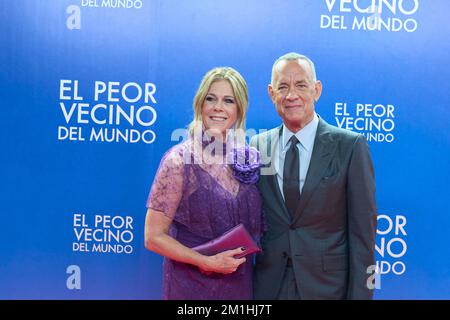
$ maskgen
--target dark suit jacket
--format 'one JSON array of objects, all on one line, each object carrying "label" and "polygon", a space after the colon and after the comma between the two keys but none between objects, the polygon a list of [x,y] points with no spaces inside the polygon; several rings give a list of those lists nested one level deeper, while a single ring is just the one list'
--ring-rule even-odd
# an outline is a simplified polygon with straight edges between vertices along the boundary
[{"label": "dark suit jacket", "polygon": [[376,210],[374,172],[366,139],[362,135],[326,124],[320,117],[311,159],[305,182],[295,215],[291,219],[282,197],[275,173],[272,159],[280,137],[281,126],[253,137],[250,143],[260,150],[264,166],[258,185],[263,197],[265,215],[268,229],[260,242],[264,253],[257,255],[254,276],[254,289],[255,299],[275,299],[278,293],[288,258],[291,257],[297,285],[301,299],[371,299],[374,291],[367,288],[367,280],[371,274],[367,273],[367,268],[375,263],[374,256],[376,225]]}]

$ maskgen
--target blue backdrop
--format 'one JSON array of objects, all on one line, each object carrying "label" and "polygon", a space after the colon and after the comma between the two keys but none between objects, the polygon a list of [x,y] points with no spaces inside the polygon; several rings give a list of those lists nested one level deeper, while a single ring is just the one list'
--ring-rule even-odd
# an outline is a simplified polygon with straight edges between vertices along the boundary
[{"label": "blue backdrop", "polygon": [[0,128],[1,166],[0,299],[159,299],[161,294],[162,257],[144,249],[143,236],[146,198],[162,154],[177,142],[170,137],[176,128],[185,128],[192,118],[192,99],[203,74],[214,66],[231,66],[240,71],[248,83],[250,100],[247,127],[257,130],[275,127],[281,122],[267,94],[272,62],[282,54],[293,51],[307,55],[315,62],[317,74],[325,89],[315,109],[328,122],[367,135],[375,167],[378,209],[377,262],[382,274],[375,293],[376,299],[450,299],[450,279],[448,187],[450,154],[449,114],[449,24],[447,16],[450,6],[447,0],[316,0],[269,1],[205,0],[176,1],[172,0],[17,0],[2,1],[0,13]]}]

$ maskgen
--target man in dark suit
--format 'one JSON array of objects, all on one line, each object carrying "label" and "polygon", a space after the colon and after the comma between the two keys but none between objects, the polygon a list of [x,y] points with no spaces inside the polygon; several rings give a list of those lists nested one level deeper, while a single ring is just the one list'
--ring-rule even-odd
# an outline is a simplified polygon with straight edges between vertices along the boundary
[{"label": "man in dark suit", "polygon": [[279,58],[273,65],[271,83],[268,87],[269,94],[283,122],[281,126],[253,137],[250,144],[258,148],[266,165],[262,168],[259,186],[263,198],[267,230],[261,241],[263,252],[256,259],[254,285],[255,299],[371,299],[374,293],[369,287],[370,267],[374,265],[374,256],[376,225],[376,211],[374,171],[366,139],[362,135],[330,125],[315,113],[314,106],[322,93],[322,84],[316,77],[314,65],[310,59],[296,53],[289,53]]}]

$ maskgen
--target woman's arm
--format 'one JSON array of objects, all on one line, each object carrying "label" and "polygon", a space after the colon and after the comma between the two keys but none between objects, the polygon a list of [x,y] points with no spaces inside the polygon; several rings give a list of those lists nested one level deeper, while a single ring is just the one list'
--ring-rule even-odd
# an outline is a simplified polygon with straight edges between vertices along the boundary
[{"label": "woman's arm", "polygon": [[242,252],[241,248],[222,252],[213,256],[205,256],[183,245],[168,234],[172,220],[161,212],[149,208],[147,211],[145,225],[145,248],[173,260],[193,265],[199,267],[202,272],[207,273],[213,272],[226,274],[233,273],[240,265],[246,261],[245,257],[238,259],[233,257]]}]

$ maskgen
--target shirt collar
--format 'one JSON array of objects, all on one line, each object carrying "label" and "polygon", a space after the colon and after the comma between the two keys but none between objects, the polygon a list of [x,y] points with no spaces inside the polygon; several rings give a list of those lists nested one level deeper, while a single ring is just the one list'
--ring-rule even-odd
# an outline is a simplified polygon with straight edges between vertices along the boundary
[{"label": "shirt collar", "polygon": [[[318,117],[315,112],[313,119],[304,127],[295,134],[295,135],[303,147],[308,151],[312,150],[319,121]],[[283,140],[283,151],[287,146],[288,142],[294,133],[289,130],[283,122],[282,142]]]}]

